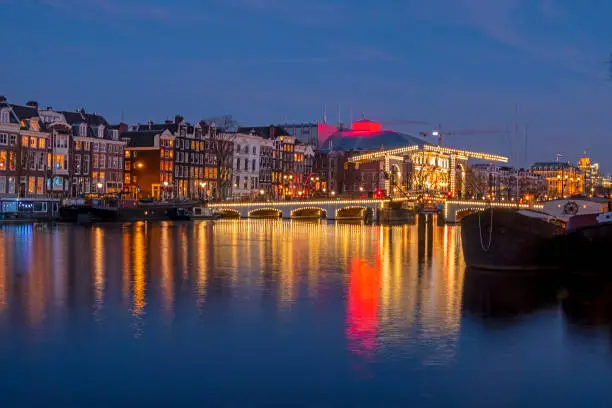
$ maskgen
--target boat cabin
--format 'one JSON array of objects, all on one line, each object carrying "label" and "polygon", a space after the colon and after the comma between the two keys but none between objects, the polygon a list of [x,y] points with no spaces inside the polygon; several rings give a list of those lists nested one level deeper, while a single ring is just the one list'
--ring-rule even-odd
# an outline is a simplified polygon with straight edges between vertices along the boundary
[{"label": "boat cabin", "polygon": [[594,214],[598,214],[610,211],[609,208],[609,201],[605,199],[582,197],[570,197],[572,198],[554,200],[545,202],[542,211],[566,222],[572,217],[576,215]]}]

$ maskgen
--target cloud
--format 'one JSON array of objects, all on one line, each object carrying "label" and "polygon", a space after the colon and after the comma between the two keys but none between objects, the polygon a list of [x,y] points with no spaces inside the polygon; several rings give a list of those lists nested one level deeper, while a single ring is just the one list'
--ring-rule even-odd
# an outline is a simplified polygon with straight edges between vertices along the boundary
[{"label": "cloud", "polygon": [[191,21],[204,19],[201,14],[190,12],[184,12],[174,7],[152,4],[149,2],[131,2],[115,0],[37,0],[42,4],[68,13],[73,14],[86,18],[106,18],[111,17],[121,19],[143,20],[164,23],[171,23],[175,20],[177,15],[181,15],[181,22],[185,22],[185,19]]},{"label": "cloud", "polygon": [[346,14],[346,10],[342,5],[323,0],[217,0],[219,6],[232,8],[232,9],[266,14],[266,18],[270,16],[289,22],[310,26],[326,26],[337,24]]},{"label": "cloud", "polygon": [[[598,52],[592,49],[585,40],[567,34],[564,29],[568,15],[556,0],[542,0],[538,2],[531,0],[431,0],[418,9],[419,17],[440,23],[453,25],[477,31],[487,38],[520,53],[525,57],[551,63],[577,73],[592,76],[601,71],[597,58]],[[600,61],[605,58],[600,55]]]}]

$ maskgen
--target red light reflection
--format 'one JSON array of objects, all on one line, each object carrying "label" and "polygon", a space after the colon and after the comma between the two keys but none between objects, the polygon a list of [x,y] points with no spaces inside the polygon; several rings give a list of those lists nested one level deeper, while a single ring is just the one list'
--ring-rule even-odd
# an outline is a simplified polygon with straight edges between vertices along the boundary
[{"label": "red light reflection", "polygon": [[378,316],[378,312],[380,292],[380,270],[365,263],[362,259],[355,258],[351,261],[350,270],[350,275],[348,299],[347,334],[350,351],[356,354],[370,356],[377,346]]}]

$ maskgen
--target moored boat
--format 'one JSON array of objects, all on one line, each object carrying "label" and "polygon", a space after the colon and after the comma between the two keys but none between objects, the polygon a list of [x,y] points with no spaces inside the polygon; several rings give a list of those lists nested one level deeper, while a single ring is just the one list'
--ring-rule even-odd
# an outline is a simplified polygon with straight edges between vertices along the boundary
[{"label": "moored boat", "polygon": [[558,256],[563,244],[564,225],[555,218],[545,213],[536,211],[499,208],[490,208],[464,217],[461,222],[462,247],[465,261],[467,266],[475,269],[517,271],[529,271],[558,270],[562,269],[563,260]]},{"label": "moored boat", "polygon": [[167,214],[170,219],[176,221],[187,221],[192,219],[192,215],[191,211],[181,207],[178,207],[174,208],[168,209]]},{"label": "moored boat", "polygon": [[194,219],[216,219],[220,217],[220,215],[219,211],[213,208],[207,207],[193,207],[191,211],[193,220]]},{"label": "moored boat", "polygon": [[609,275],[609,256],[608,252],[612,246],[612,212],[604,212],[606,213],[577,215],[570,218],[567,224],[564,257],[565,255],[567,267],[576,273],[595,275],[601,275],[602,271]]}]

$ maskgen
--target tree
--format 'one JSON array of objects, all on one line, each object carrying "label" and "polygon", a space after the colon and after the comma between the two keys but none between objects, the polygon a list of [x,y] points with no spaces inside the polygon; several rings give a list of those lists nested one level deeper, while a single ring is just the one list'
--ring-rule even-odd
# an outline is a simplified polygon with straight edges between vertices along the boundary
[{"label": "tree", "polygon": [[475,196],[473,197],[483,196],[487,194],[489,190],[489,181],[486,172],[480,171],[475,171],[473,168],[469,167],[466,172],[466,176],[465,180],[466,186],[466,194],[469,196]]},{"label": "tree", "polygon": [[231,186],[234,143],[236,137],[236,133],[227,131],[223,128],[218,128],[214,123],[209,127],[208,137],[208,152],[216,168],[216,182],[217,188],[214,193],[216,201],[229,195],[229,191]]}]

